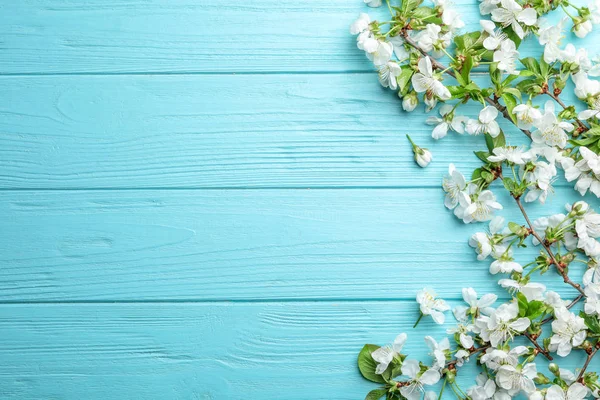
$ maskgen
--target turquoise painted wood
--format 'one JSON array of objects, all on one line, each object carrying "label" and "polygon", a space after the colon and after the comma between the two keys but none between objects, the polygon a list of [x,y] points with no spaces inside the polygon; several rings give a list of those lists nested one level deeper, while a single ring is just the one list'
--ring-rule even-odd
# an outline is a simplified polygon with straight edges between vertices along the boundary
[{"label": "turquoise painted wood", "polygon": [[[348,33],[348,25],[362,9],[361,0],[304,1],[110,0],[0,1],[0,343],[0,397],[8,399],[299,399],[361,399],[374,385],[361,379],[354,363],[363,343],[386,343],[402,331],[409,331],[411,356],[426,357],[422,337],[426,332],[440,339],[446,329],[426,321],[415,330],[411,328],[416,317],[415,292],[429,283],[456,305],[463,284],[504,296],[465,241],[484,225],[462,225],[443,207],[439,183],[450,161],[467,171],[478,165],[471,151],[482,149],[481,139],[454,135],[434,143],[420,113],[404,114],[395,95],[381,89],[372,70]],[[433,149],[435,160],[425,171],[415,167],[404,134]],[[545,209],[532,204],[532,215],[561,211],[564,204],[580,197],[563,184]],[[458,4],[471,28],[477,25],[476,4],[462,0]],[[566,298],[575,295],[550,274],[543,279]],[[511,205],[500,214],[521,221]],[[510,143],[523,143],[515,131],[508,130]],[[471,381],[469,369],[459,380],[467,388]]]}]

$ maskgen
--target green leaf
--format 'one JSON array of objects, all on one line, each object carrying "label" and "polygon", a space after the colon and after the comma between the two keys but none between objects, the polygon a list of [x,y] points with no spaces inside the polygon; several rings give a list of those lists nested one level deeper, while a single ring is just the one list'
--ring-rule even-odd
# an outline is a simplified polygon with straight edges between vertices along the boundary
[{"label": "green leaf", "polygon": [[528,303],[528,308],[526,316],[531,320],[533,320],[539,317],[545,312],[546,308],[545,304],[541,301],[534,300],[534,301]]},{"label": "green leaf", "polygon": [[403,0],[400,9],[401,14],[405,16],[407,16],[413,12],[422,2],[424,0]]},{"label": "green leaf", "polygon": [[418,19],[422,19],[429,18],[435,15],[437,15],[436,11],[433,8],[424,6],[423,7],[419,7],[415,9],[412,15],[412,18]]},{"label": "green leaf", "polygon": [[509,27],[503,29],[503,31],[507,34],[508,38],[512,40],[515,44],[517,49],[518,49],[521,43],[522,39],[513,31],[512,27],[509,26]]},{"label": "green leaf", "polygon": [[365,398],[365,400],[378,400],[380,399],[388,393],[388,390],[385,388],[378,388],[380,389],[375,389],[369,392]]},{"label": "green leaf", "polygon": [[376,368],[377,364],[372,358],[371,353],[379,348],[379,346],[372,344],[366,344],[359,353],[358,358],[358,366],[361,373],[363,377],[373,382],[382,383],[386,383],[382,376],[375,373]]},{"label": "green leaf", "polygon": [[517,122],[515,115],[513,114],[513,110],[516,106],[517,105],[517,101],[514,95],[510,93],[503,93],[502,96],[501,96],[505,103],[507,108],[507,110],[512,121],[516,124]]},{"label": "green leaf", "polygon": [[410,66],[406,65],[401,68],[401,72],[397,79],[399,90],[401,93],[405,90],[409,83],[414,73],[414,71]]},{"label": "green leaf", "polygon": [[[508,93],[512,95],[516,98],[520,100],[521,100],[521,92],[516,88],[510,87],[506,87],[508,88],[504,88],[503,91],[504,93]],[[515,75],[510,75],[513,76]]]},{"label": "green leaf", "polygon": [[536,59],[532,57],[528,57],[520,60],[526,69],[532,72],[537,75],[542,75],[539,63]]},{"label": "green leaf", "polygon": [[475,180],[481,177],[482,169],[480,168],[478,168],[474,170],[471,177],[471,180]]},{"label": "green leaf", "polygon": [[466,83],[470,83],[470,72],[473,66],[473,58],[469,55],[465,55],[465,60],[462,65],[461,72],[461,76]]},{"label": "green leaf", "polygon": [[477,41],[481,35],[481,32],[477,31],[466,33],[455,37],[454,41],[458,50],[463,50],[471,48]]},{"label": "green leaf", "polygon": [[506,145],[506,141],[504,133],[501,130],[499,134],[499,135],[494,138],[492,138],[493,142],[493,148],[501,147],[505,147]]},{"label": "green leaf", "polygon": [[487,157],[491,156],[490,155],[490,153],[485,151],[477,151],[473,153],[482,161],[486,163],[488,162]]},{"label": "green leaf", "polygon": [[585,314],[582,310],[579,315],[584,319],[585,323],[589,330],[595,334],[600,334],[600,322],[598,318],[598,317],[593,316]]},{"label": "green leaf", "polygon": [[491,153],[495,147],[494,146],[494,140],[489,134],[485,134],[485,141],[489,152]]},{"label": "green leaf", "polygon": [[519,317],[524,317],[527,315],[528,309],[528,303],[526,297],[521,293],[517,293],[517,298],[519,309]]},{"label": "green leaf", "polygon": [[517,234],[521,232],[522,226],[518,224],[513,222],[509,222],[508,225],[509,230],[513,233]]}]

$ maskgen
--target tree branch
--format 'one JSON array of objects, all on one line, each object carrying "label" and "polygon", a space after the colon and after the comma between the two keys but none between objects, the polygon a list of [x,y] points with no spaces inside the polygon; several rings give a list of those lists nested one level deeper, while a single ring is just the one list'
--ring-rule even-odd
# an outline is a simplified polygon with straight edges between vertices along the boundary
[{"label": "tree branch", "polygon": [[600,349],[600,342],[597,342],[593,350],[589,353],[588,354],[586,361],[580,372],[578,376],[577,381],[581,381],[585,373],[585,372],[589,365],[592,359]]},{"label": "tree branch", "polygon": [[[429,57],[432,63],[433,68],[438,70],[443,71],[451,77],[456,78],[456,74],[452,71],[436,60],[430,57],[428,53],[418,46],[408,35],[406,31],[402,31],[402,35],[406,43],[418,51],[424,56]],[[495,108],[502,114],[504,118],[509,120],[513,125],[514,123],[506,107],[502,105],[497,101],[490,97],[486,97],[485,100],[486,102]],[[531,139],[531,133],[529,130],[518,128],[527,136]]]},{"label": "tree branch", "polygon": [[574,282],[569,278],[564,266],[557,260],[554,254],[549,245],[535,230],[523,206],[521,201],[519,197],[514,197],[515,200],[529,227],[532,235],[537,239],[544,248],[546,252],[562,277],[564,282],[568,284],[577,290],[582,296],[586,296],[584,291],[581,287],[581,285]]}]

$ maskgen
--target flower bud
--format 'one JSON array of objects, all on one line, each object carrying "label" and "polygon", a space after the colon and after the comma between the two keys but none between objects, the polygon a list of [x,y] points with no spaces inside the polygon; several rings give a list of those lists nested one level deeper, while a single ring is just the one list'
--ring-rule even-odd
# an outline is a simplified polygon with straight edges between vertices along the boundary
[{"label": "flower bud", "polygon": [[550,383],[550,379],[543,374],[538,372],[536,377],[534,378],[534,382],[537,384],[543,385],[548,384]]},{"label": "flower bud", "polygon": [[417,106],[419,102],[416,92],[412,91],[403,97],[402,106],[403,109],[408,112],[412,112]]},{"label": "flower bud", "polygon": [[549,370],[555,375],[560,373],[559,368],[559,366],[555,363],[550,363],[548,367]]},{"label": "flower bud", "polygon": [[415,152],[415,159],[418,165],[423,168],[427,167],[430,162],[431,162],[432,158],[431,152],[429,150],[425,149],[419,148],[417,152]]},{"label": "flower bud", "polygon": [[424,168],[428,166],[432,159],[432,154],[428,149],[417,146],[412,140],[409,135],[406,135],[410,143],[411,143],[414,156],[416,162],[420,167]]},{"label": "flower bud", "polygon": [[572,105],[559,112],[558,117],[562,119],[568,119],[566,120],[574,119],[577,117],[577,113],[574,107]]}]

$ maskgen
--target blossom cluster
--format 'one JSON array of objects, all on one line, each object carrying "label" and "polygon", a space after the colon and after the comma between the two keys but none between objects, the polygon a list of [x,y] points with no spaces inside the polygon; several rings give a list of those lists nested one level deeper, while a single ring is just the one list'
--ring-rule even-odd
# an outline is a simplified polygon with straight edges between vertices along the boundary
[{"label": "blossom cluster", "polygon": [[[453,308],[428,287],[416,294],[420,315],[414,326],[428,316],[437,324],[446,324],[446,312],[451,310],[456,322],[445,338],[424,337],[432,359],[420,362],[401,353],[409,335],[402,333],[387,346],[366,345],[358,356],[359,369],[365,378],[383,385],[367,394],[369,400],[383,398],[416,400],[441,398],[446,386],[460,399],[502,400],[524,395],[530,399],[541,400],[600,398],[600,379],[592,367],[599,365],[600,339],[600,215],[592,209],[600,195],[600,79],[600,66],[585,49],[562,43],[567,26],[577,37],[586,37],[600,21],[600,0],[579,7],[568,0],[479,0],[480,22],[476,31],[465,32],[466,25],[449,0],[434,0],[427,6],[420,0],[403,0],[398,4],[386,2],[391,18],[381,23],[363,12],[349,29],[357,39],[357,46],[375,64],[381,86],[396,91],[405,112],[413,112],[423,102],[432,138],[439,141],[450,134],[478,136],[486,148],[474,153],[482,165],[466,176],[452,163],[442,181],[445,206],[464,224],[488,222],[487,230],[473,234],[467,242],[506,294],[502,302],[494,293],[481,296],[470,286],[461,290],[465,304]],[[572,184],[578,193],[595,199],[595,203],[582,200],[565,206],[563,212],[531,220],[524,205],[533,202],[545,203],[554,192],[554,186],[560,178]],[[552,272],[574,295],[566,300],[535,278]],[[482,370],[469,388],[461,388],[455,378],[466,363],[474,363]],[[509,221],[498,215],[504,208],[495,191],[505,190],[523,220]],[[417,145],[407,134],[418,166],[425,167],[433,160],[432,152]],[[559,367],[559,361],[575,352],[584,354],[585,361],[576,371]],[[539,57],[522,57],[519,48],[526,39],[540,45]],[[525,247],[539,248],[539,255],[527,263],[521,261],[519,250]],[[565,104],[560,95],[571,87],[579,104]],[[544,372],[536,362],[539,356],[553,361]],[[551,24],[549,13],[562,12],[565,17]],[[364,0],[369,7],[384,6],[383,0]],[[573,278],[577,270],[581,271],[581,279]],[[487,72],[478,78],[474,71]]]}]

